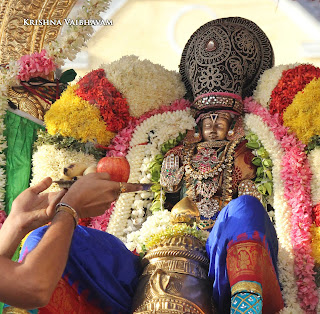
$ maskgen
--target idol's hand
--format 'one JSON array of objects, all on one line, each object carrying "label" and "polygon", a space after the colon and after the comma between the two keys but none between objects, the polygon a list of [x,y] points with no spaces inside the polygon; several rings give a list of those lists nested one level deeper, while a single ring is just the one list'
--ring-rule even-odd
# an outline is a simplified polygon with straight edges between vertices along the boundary
[{"label": "idol's hand", "polygon": [[66,192],[65,190],[58,192],[45,193],[39,194],[44,191],[50,186],[52,182],[51,178],[47,177],[35,186],[29,188],[24,191],[14,200],[9,217],[11,221],[18,229],[22,230],[27,233],[34,229],[44,225],[50,221],[53,217],[55,212],[55,207],[62,197]]},{"label": "idol's hand", "polygon": [[121,192],[131,192],[143,190],[143,185],[130,183],[122,183],[110,181],[110,175],[107,173],[90,173],[78,179],[70,188],[60,202],[67,204],[76,210],[80,218],[92,217],[102,215],[119,196]]},{"label": "idol's hand", "polygon": [[173,154],[168,155],[163,161],[161,170],[160,179],[160,183],[163,188],[169,192],[175,192],[179,190],[181,181],[184,174],[184,168],[183,166],[179,168],[179,157]]}]

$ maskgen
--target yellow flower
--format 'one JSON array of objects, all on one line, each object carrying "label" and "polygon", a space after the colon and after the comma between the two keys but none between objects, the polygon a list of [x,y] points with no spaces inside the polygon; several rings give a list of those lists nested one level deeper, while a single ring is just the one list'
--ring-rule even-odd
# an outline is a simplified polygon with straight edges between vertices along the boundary
[{"label": "yellow flower", "polygon": [[75,92],[78,87],[76,84],[68,87],[62,94],[60,98],[54,103],[46,114],[44,120],[49,134],[54,135],[59,133],[63,136],[72,137],[82,142],[87,142],[89,141],[104,145],[108,145],[113,137],[115,136],[115,133],[106,130],[106,125],[101,116],[99,109],[85,100],[75,94]]},{"label": "yellow flower", "polygon": [[306,86],[303,91],[298,92],[292,102],[286,109],[283,116],[284,124],[287,127],[292,131],[295,132],[299,140],[306,144],[312,136],[320,134],[320,79],[314,79],[308,84]]},{"label": "yellow flower", "polygon": [[316,264],[320,264],[320,227],[318,227],[314,224],[313,224],[310,229],[310,230],[312,237],[312,241],[311,245],[312,251],[312,255],[315,260],[315,261]]}]

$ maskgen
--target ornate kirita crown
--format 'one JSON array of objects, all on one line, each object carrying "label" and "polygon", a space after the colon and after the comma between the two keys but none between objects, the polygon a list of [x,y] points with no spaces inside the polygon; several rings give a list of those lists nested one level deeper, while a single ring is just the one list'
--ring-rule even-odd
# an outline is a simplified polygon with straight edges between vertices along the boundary
[{"label": "ornate kirita crown", "polygon": [[252,21],[239,17],[232,17],[214,20],[203,25],[193,34],[187,43],[183,51],[180,66],[180,72],[188,92],[194,100],[193,109],[197,111],[212,110],[218,109],[231,111],[237,114],[242,114],[243,110],[242,98],[252,95],[261,74],[267,69],[272,68],[274,61],[274,56],[272,46],[265,33]]}]

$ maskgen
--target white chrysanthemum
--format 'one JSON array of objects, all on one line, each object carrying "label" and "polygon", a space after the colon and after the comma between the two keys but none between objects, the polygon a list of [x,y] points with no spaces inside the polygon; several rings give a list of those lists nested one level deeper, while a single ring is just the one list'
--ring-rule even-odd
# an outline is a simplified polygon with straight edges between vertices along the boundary
[{"label": "white chrysanthemum", "polygon": [[[72,163],[84,163],[88,165],[92,164],[96,162],[96,160],[93,155],[85,154],[81,152],[70,151],[63,149],[58,150],[52,145],[43,145],[38,147],[38,149],[33,155],[32,160],[33,168],[32,166],[33,177],[31,185],[34,185],[38,183],[46,177],[50,177],[54,180],[58,180],[62,177],[63,173],[63,168],[67,166]],[[47,191],[56,191],[60,190],[57,185],[53,184]]]},{"label": "white chrysanthemum", "polygon": [[290,237],[291,233],[291,210],[284,196],[284,186],[281,177],[281,161],[284,153],[279,143],[275,138],[273,133],[263,121],[260,117],[252,114],[246,114],[244,121],[246,128],[248,129],[257,135],[262,144],[268,152],[273,163],[272,173],[273,177],[273,189],[274,191],[273,206],[275,210],[275,225],[279,243],[278,261],[279,277],[282,288],[282,292],[286,307],[281,313],[303,313],[299,305],[297,298],[297,288],[294,273],[294,255]]},{"label": "white chrysanthemum", "polygon": [[310,165],[310,166],[312,173],[311,189],[312,195],[312,203],[313,205],[317,205],[320,201],[320,166],[319,168],[320,162],[320,148],[318,147],[317,147],[309,153],[308,158]]},{"label": "white chrysanthemum", "polygon": [[162,105],[169,105],[174,101],[181,98],[185,95],[186,91],[179,72],[166,70],[162,65],[155,64],[148,60],[141,60],[136,56],[130,55],[132,56],[125,56],[120,59],[109,64],[100,66],[106,71],[106,76],[110,81],[122,94],[128,101],[130,115],[137,117],[150,110],[158,108]]},{"label": "white chrysanthemum", "polygon": [[294,63],[296,64],[280,65],[279,65],[267,70],[261,75],[256,88],[253,94],[253,98],[264,107],[268,108],[269,104],[269,101],[271,97],[271,94],[273,90],[276,86],[282,75],[283,71],[293,68],[299,65],[299,63]]},{"label": "white chrysanthemum", "polygon": [[168,210],[159,211],[148,217],[146,221],[142,225],[141,230],[128,234],[126,246],[132,251],[136,249],[138,253],[142,252],[142,246],[149,240],[151,236],[165,230],[170,222],[170,213]]}]

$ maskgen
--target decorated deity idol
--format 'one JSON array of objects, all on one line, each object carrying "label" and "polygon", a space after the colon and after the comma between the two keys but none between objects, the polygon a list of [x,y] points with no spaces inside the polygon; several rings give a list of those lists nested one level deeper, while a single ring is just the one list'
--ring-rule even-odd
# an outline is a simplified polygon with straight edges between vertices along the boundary
[{"label": "decorated deity idol", "polygon": [[179,192],[181,197],[188,196],[198,207],[201,217],[200,229],[211,230],[206,246],[210,260],[209,277],[213,282],[213,299],[220,313],[234,313],[261,313],[276,313],[284,306],[277,277],[277,240],[276,233],[266,211],[259,200],[261,196],[252,180],[255,175],[255,168],[251,162],[253,156],[245,144],[242,118],[243,112],[243,98],[251,95],[261,74],[267,69],[273,66],[273,50],[268,38],[256,24],[243,18],[234,17],[215,20],[200,27],[190,38],[184,49],[180,65],[180,72],[193,103],[191,107],[197,124],[196,130],[188,134],[182,145],[170,151],[164,160],[161,172],[161,184],[169,195],[167,200],[174,200],[174,194]]}]

